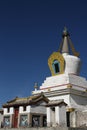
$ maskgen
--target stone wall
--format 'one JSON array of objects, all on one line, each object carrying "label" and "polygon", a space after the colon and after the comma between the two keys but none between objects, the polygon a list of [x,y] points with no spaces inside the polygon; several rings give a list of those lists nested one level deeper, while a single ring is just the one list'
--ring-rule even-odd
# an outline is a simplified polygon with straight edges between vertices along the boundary
[{"label": "stone wall", "polygon": [[70,126],[73,127],[87,127],[87,111],[74,111],[70,113]]},{"label": "stone wall", "polygon": [[82,127],[87,126],[87,111],[85,112],[84,110],[83,112],[79,111],[77,112],[76,113],[76,117],[77,123],[76,124],[78,128],[78,126]]},{"label": "stone wall", "polygon": [[[74,128],[62,127],[50,127],[48,128],[18,128],[20,129],[14,128],[10,128],[10,130],[87,130],[87,127],[83,128]],[[0,129],[1,130],[9,130],[9,127],[8,129],[6,128],[2,129]]]}]

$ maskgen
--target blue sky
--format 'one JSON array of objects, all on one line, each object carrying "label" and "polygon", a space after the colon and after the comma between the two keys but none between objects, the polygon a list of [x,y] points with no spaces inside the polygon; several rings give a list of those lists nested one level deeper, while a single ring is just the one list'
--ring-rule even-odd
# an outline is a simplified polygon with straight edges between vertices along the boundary
[{"label": "blue sky", "polygon": [[34,87],[34,82],[38,82],[39,87],[46,78],[47,77],[51,75],[48,66],[47,62],[48,58],[53,51],[57,51],[60,43],[61,41],[61,35],[64,27],[65,25],[68,29],[70,33],[71,38],[77,51],[80,52],[80,58],[82,59],[83,65],[82,63],[81,75],[87,78],[87,23],[87,1],[85,0],[72,0],[74,1],[66,0],[0,0],[0,106],[7,101],[12,99],[16,97],[16,96],[23,97],[31,95],[31,91],[34,90],[33,85]]}]

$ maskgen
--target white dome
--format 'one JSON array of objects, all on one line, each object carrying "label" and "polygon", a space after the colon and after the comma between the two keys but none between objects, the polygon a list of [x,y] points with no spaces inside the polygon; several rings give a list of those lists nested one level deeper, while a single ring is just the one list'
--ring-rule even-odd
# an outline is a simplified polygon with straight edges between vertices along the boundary
[{"label": "white dome", "polygon": [[66,53],[64,53],[63,56],[65,60],[65,73],[67,73],[79,75],[81,66],[81,62],[80,58],[76,57],[77,56],[70,55]]}]

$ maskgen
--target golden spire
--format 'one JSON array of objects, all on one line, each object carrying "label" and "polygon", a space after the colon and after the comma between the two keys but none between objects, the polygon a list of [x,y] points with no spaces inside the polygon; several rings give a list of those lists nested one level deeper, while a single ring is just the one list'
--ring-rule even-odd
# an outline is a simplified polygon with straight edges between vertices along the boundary
[{"label": "golden spire", "polygon": [[38,88],[38,83],[36,81],[34,86],[35,90],[39,89]]},{"label": "golden spire", "polygon": [[62,38],[62,42],[61,43],[58,51],[62,53],[71,53],[76,56],[79,56],[79,53],[77,52],[76,51],[70,38],[70,36],[68,32],[66,26],[63,31]]}]

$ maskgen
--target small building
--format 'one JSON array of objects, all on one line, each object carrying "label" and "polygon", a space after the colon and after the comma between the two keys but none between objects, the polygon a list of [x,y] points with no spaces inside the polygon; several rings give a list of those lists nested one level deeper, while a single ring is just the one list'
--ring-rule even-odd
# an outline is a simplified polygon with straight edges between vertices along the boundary
[{"label": "small building", "polygon": [[4,127],[11,127],[15,128],[20,127],[34,127],[45,126],[46,124],[46,107],[45,107],[49,100],[41,93],[42,94],[40,94],[37,96],[32,96],[25,98],[20,98],[16,97],[16,98],[10,101],[3,105],[4,111],[3,116],[4,114]]},{"label": "small building", "polygon": [[57,52],[53,52],[48,59],[48,65],[51,72],[51,76],[46,78],[38,90],[37,84],[34,85],[35,89],[36,90],[32,91],[32,96],[24,98],[19,98],[17,97],[3,105],[3,112],[4,110],[3,117],[4,127],[15,127],[13,128],[22,127],[40,127],[49,126],[47,127],[54,126],[58,126],[56,125],[67,127],[65,126],[72,127],[87,126],[87,82],[86,78],[80,76],[81,63],[81,59],[79,58],[79,54],[75,49],[71,40],[70,35],[67,30],[66,28],[65,28],[62,35],[62,39],[61,43]]},{"label": "small building", "polygon": [[[4,115],[3,122],[3,127],[15,128],[24,127],[42,127],[51,126],[55,125],[55,121],[57,126],[57,124],[59,124],[63,125],[62,124],[66,126],[66,121],[67,120],[62,121],[62,118],[58,118],[59,113],[60,114],[63,114],[63,118],[65,117],[66,120],[66,110],[65,107],[66,105],[63,100],[57,101],[55,102],[49,101],[49,99],[42,94],[44,93],[42,93],[36,96],[32,96],[25,98],[20,98],[16,97],[16,98],[10,101],[3,105],[4,110],[3,117]],[[54,123],[53,121],[54,119]],[[55,118],[52,118],[53,117]]]}]

